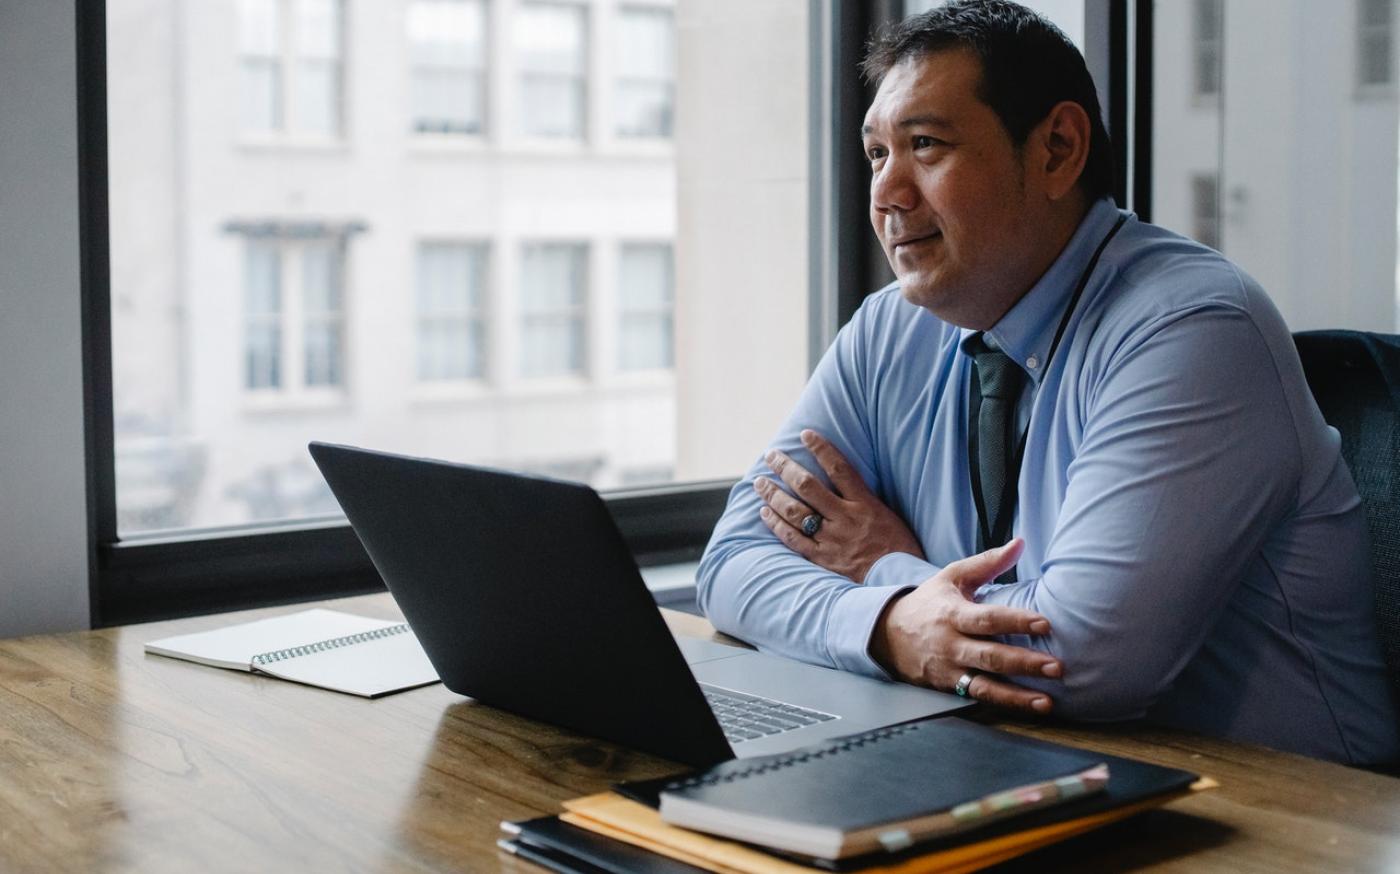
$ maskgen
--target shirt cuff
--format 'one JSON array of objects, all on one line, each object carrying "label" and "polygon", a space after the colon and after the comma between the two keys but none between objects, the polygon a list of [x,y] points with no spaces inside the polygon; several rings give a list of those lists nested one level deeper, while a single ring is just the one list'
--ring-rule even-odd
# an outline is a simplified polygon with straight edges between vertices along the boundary
[{"label": "shirt cuff", "polygon": [[833,664],[837,668],[881,679],[892,679],[870,654],[870,645],[875,625],[888,603],[895,597],[915,587],[911,585],[874,587],[862,585],[850,585],[830,608],[826,633],[828,653]]},{"label": "shirt cuff", "polygon": [[880,587],[895,585],[908,586],[916,585],[937,574],[941,568],[911,554],[902,552],[892,552],[883,556],[874,563],[866,574],[864,585]]}]

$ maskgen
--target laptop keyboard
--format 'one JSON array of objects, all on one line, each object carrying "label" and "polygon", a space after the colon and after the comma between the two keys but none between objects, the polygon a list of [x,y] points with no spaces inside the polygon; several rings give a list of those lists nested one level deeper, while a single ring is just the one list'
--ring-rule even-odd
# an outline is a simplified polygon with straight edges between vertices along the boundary
[{"label": "laptop keyboard", "polygon": [[837,719],[835,715],[800,707],[775,700],[741,693],[701,683],[700,687],[731,744],[794,730],[808,725]]}]

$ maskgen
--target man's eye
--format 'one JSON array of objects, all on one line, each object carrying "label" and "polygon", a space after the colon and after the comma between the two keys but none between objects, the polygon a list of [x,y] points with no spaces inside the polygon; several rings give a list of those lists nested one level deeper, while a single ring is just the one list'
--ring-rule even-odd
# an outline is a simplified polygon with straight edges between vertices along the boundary
[{"label": "man's eye", "polygon": [[931,148],[941,144],[941,141],[931,136],[921,135],[913,137],[913,145],[914,149],[919,150]]},{"label": "man's eye", "polygon": [[876,161],[885,156],[885,150],[881,147],[872,147],[867,150],[868,159],[872,162]]}]

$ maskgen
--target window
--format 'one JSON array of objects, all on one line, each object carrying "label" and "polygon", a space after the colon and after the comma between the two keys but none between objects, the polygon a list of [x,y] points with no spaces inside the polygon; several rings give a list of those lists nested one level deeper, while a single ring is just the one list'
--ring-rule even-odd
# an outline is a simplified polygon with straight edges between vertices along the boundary
[{"label": "window", "polygon": [[1198,97],[1212,97],[1220,94],[1222,23],[1223,15],[1222,0],[1194,0],[1193,65],[1194,94]]},{"label": "window", "polygon": [[338,389],[344,385],[344,318],[340,245],[333,240],[273,240],[249,238],[245,257],[244,386],[248,391],[293,393],[321,389]]},{"label": "window", "polygon": [[1359,0],[1357,9],[1358,19],[1357,63],[1358,84],[1362,87],[1387,85],[1391,83],[1393,57],[1392,0]]},{"label": "window", "polygon": [[486,372],[486,322],[484,313],[487,251],[481,244],[426,243],[419,247],[417,273],[417,377],[421,381],[482,379]]},{"label": "window", "polygon": [[619,367],[624,370],[664,369],[673,366],[673,271],[671,247],[666,244],[629,244],[622,247],[620,254],[618,295],[620,315]]},{"label": "window", "polygon": [[339,0],[239,0],[239,16],[244,130],[255,133],[295,133],[322,136],[337,136],[341,126],[341,5]]},{"label": "window", "polygon": [[[1389,67],[1367,60],[1367,51],[1389,37],[1365,38],[1367,26],[1389,23],[1391,2],[1357,4],[1358,19],[1345,14],[1346,5],[1309,3],[1269,4],[1268,14],[1253,14],[1254,6],[1239,4],[1197,3],[1162,0],[1154,5],[1153,38],[1151,220],[1215,247],[1259,281],[1293,331],[1344,328],[1391,333],[1397,327],[1397,179],[1400,175],[1400,99],[1387,88],[1355,101],[1358,71],[1389,72]],[[1195,101],[1203,81],[1220,99]]]},{"label": "window", "polygon": [[[693,558],[723,502],[726,484],[752,461],[799,393],[810,368],[809,269],[809,3],[784,3],[759,16],[745,0],[706,0],[706,12],[678,33],[672,0],[442,0],[322,4],[335,24],[335,128],[355,127],[354,148],[248,148],[250,130],[280,142],[324,142],[306,128],[301,31],[311,8],[295,0],[202,0],[192,3],[105,0],[107,117],[105,198],[110,214],[94,222],[110,253],[110,450],[115,459],[103,511],[104,592],[131,612],[102,615],[151,618],[157,611],[309,596],[376,581],[348,528],[314,515],[335,511],[305,450],[310,439],[582,479],[606,494],[630,543],[644,554]],[[624,71],[650,83],[631,120],[661,141],[639,148],[619,133],[618,91]],[[199,556],[201,573],[183,575],[165,549]],[[630,67],[615,46],[654,39]],[[733,62],[678,68],[685,53]],[[247,97],[258,126],[228,117]],[[690,192],[684,224],[676,211],[682,185]],[[742,348],[745,355],[714,356],[715,349]],[[260,80],[259,104],[243,86]]]},{"label": "window", "polygon": [[675,45],[673,15],[669,9],[622,6],[618,12],[617,56],[618,70],[615,99],[617,136],[624,137],[670,138],[673,125]]},{"label": "window", "polygon": [[1218,175],[1211,173],[1194,175],[1191,180],[1192,192],[1194,238],[1205,245],[1218,250],[1221,246],[1219,220]]},{"label": "window", "polygon": [[486,14],[484,0],[412,0],[408,10],[408,25],[412,126],[413,131],[457,134],[480,134],[486,128]]},{"label": "window", "polygon": [[522,2],[515,10],[514,38],[520,71],[520,102],[523,133],[535,137],[580,139],[584,136],[586,115],[587,11],[583,5]]},{"label": "window", "polygon": [[521,373],[528,377],[582,375],[585,369],[585,313],[587,250],[583,244],[527,244],[523,249],[521,269]]}]

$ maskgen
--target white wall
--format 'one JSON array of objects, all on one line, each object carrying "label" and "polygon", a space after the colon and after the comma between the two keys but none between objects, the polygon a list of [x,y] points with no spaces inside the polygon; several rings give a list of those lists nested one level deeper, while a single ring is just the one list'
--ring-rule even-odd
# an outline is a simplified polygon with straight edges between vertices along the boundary
[{"label": "white wall", "polygon": [[88,627],[89,603],[82,393],[74,3],[0,0],[0,589],[0,637]]}]

